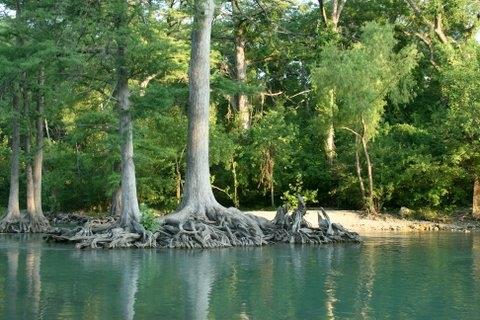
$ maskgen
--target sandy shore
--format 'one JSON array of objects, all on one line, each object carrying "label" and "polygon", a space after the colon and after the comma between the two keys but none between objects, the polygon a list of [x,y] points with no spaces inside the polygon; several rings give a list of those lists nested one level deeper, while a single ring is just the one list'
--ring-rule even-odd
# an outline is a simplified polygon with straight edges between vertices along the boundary
[{"label": "sandy shore", "polygon": [[[332,222],[338,223],[350,230],[355,231],[361,234],[369,232],[387,232],[391,231],[406,232],[431,231],[437,231],[441,230],[459,232],[470,232],[470,230],[479,229],[479,223],[468,222],[440,223],[426,221],[408,220],[396,218],[392,216],[382,216],[378,218],[365,218],[361,216],[360,212],[345,210],[326,210]],[[317,210],[307,210],[306,220],[314,227],[318,226]],[[248,211],[249,213],[269,219],[273,219],[275,215],[275,211]]]}]

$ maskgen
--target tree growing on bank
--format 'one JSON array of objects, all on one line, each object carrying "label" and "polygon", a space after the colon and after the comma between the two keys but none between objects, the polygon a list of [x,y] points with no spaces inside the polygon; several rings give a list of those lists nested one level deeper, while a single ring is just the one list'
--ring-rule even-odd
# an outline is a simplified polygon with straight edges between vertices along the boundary
[{"label": "tree growing on bank", "polygon": [[[218,246],[243,243],[261,245],[263,233],[257,222],[252,216],[246,215],[234,208],[227,209],[218,203],[213,193],[210,179],[209,156],[209,116],[210,94],[210,54],[211,32],[215,4],[213,0],[196,0],[194,7],[195,12],[191,38],[191,54],[189,72],[188,129],[187,140],[187,165],[183,198],[179,207],[176,211],[165,218],[161,223],[178,228],[179,232],[169,241],[182,243],[182,232],[187,228],[191,230],[203,229],[203,237],[210,238],[201,241],[211,241]],[[205,223],[209,221],[223,222],[229,232],[222,231]]]},{"label": "tree growing on bank", "polygon": [[[51,240],[76,242],[78,247],[128,247],[134,245],[140,247],[158,245],[171,248],[216,247],[259,245],[278,242],[321,244],[334,242],[359,241],[358,235],[347,231],[343,227],[331,223],[325,212],[323,218],[319,213],[319,228],[311,228],[305,220],[306,208],[303,199],[299,197],[300,206],[290,215],[285,208],[279,209],[275,218],[271,221],[242,212],[235,208],[227,208],[219,204],[214,196],[210,179],[209,155],[210,87],[210,50],[211,30],[214,13],[214,0],[196,0],[194,4],[194,18],[192,28],[189,74],[188,122],[187,143],[187,164],[182,201],[176,211],[158,220],[158,226],[153,234],[136,228],[135,224],[131,227],[120,224],[120,228],[109,226],[103,230],[95,224],[87,223],[81,231],[73,233],[65,231],[48,235]],[[122,198],[125,191],[122,184]],[[132,222],[136,217],[130,217]]]},{"label": "tree growing on bank", "polygon": [[[336,127],[351,133],[354,137],[355,165],[358,182],[363,201],[363,205],[366,211],[373,214],[378,213],[377,200],[375,191],[373,167],[368,147],[369,143],[377,134],[382,118],[387,99],[399,103],[407,101],[410,97],[410,75],[417,62],[417,51],[412,45],[401,49],[398,53],[394,51],[397,42],[394,37],[393,28],[387,25],[381,25],[377,23],[367,23],[362,29],[362,34],[359,42],[354,44],[348,49],[340,49],[334,46],[325,48],[318,64],[313,73],[312,78],[318,97],[318,108],[331,110],[333,120]],[[367,178],[364,177],[363,169],[367,170]]]},{"label": "tree growing on bank", "polygon": [[[44,132],[43,128],[44,114],[44,67],[41,63],[43,50],[48,51],[49,49],[45,43],[32,41],[33,38],[41,39],[40,34],[45,31],[42,27],[43,16],[38,17],[34,15],[31,7],[19,0],[6,4],[15,11],[15,15],[3,28],[3,35],[9,44],[4,43],[2,54],[9,56],[10,60],[4,67],[4,81],[10,83],[7,87],[12,93],[11,132],[10,141],[11,145],[10,192],[7,213],[0,223],[0,232],[44,232],[49,229],[49,223],[43,214],[41,194],[43,159],[43,146]],[[25,166],[27,216],[23,217],[20,212],[19,197],[19,184],[21,143],[22,137]],[[32,150],[32,137],[35,142]],[[32,113],[32,103],[35,107]],[[32,125],[36,130],[31,130]]]}]

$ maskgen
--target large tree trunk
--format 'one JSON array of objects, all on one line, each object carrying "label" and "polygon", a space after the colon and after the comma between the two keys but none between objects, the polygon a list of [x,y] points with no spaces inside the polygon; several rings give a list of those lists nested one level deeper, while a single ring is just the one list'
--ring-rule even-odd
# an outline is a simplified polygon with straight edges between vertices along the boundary
[{"label": "large tree trunk", "polygon": [[119,225],[129,231],[137,232],[141,231],[140,220],[140,213],[137,196],[135,169],[133,157],[133,128],[129,97],[130,95],[128,83],[128,72],[126,64],[126,37],[122,28],[125,28],[127,23],[127,14],[128,4],[126,0],[121,2],[122,7],[117,20],[116,30],[118,34],[117,39],[116,65],[117,79],[115,93],[115,98],[120,118],[121,156],[121,178],[122,200],[122,212],[119,223]]},{"label": "large tree trunk", "polygon": [[[26,194],[28,222],[26,231],[35,233],[40,232],[44,232],[48,230],[49,224],[48,220],[44,217],[41,202],[41,183],[42,175],[43,153],[43,97],[40,93],[37,97],[36,136],[36,148],[32,166],[31,137],[32,137],[31,128],[30,102],[29,97],[29,93],[25,85],[23,89],[24,117],[26,125],[25,140],[26,170],[26,176],[27,196]],[[39,82],[43,86],[41,78]]]},{"label": "large tree trunk", "polygon": [[[232,0],[232,7],[233,19],[237,20],[235,27],[235,73],[236,81],[240,84],[244,84],[246,80],[246,75],[247,65],[245,55],[245,42],[246,44],[244,33],[245,33],[243,21],[238,17],[239,7],[238,0]],[[238,114],[238,120],[242,129],[245,130],[250,128],[250,113],[247,96],[243,93],[240,93],[235,96],[235,104]]]},{"label": "large tree trunk", "polygon": [[473,197],[472,216],[476,219],[480,219],[480,179],[477,177],[475,177],[473,189]]},{"label": "large tree trunk", "polygon": [[210,182],[209,157],[209,112],[210,90],[210,44],[211,30],[214,8],[214,0],[197,0],[195,3],[195,16],[191,41],[192,45],[189,75],[189,98],[188,121],[187,156],[187,166],[184,189],[184,193],[180,208],[181,209],[189,207],[205,218],[206,209],[217,204],[215,200]]},{"label": "large tree trunk", "polygon": [[39,77],[39,81],[38,81],[40,89],[37,99],[36,131],[36,148],[34,161],[33,166],[34,197],[35,205],[35,211],[37,216],[43,217],[42,196],[42,181],[43,159],[44,133],[44,96],[43,92],[44,80],[44,72],[42,68]]},{"label": "large tree trunk", "polygon": [[14,91],[12,99],[12,129],[11,148],[12,152],[11,156],[10,173],[10,182],[9,197],[7,213],[0,223],[0,231],[4,232],[15,231],[10,229],[14,224],[19,222],[21,218],[19,204],[19,165],[20,143],[19,118],[20,112],[18,95],[15,89],[13,89]]},{"label": "large tree trunk", "polygon": [[33,174],[31,158],[31,141],[30,118],[30,108],[29,93],[26,86],[26,76],[24,76],[24,82],[22,87],[22,91],[23,107],[24,107],[23,114],[25,126],[24,143],[25,152],[26,174],[26,196],[27,212],[29,219],[35,215],[35,204],[34,189]]}]

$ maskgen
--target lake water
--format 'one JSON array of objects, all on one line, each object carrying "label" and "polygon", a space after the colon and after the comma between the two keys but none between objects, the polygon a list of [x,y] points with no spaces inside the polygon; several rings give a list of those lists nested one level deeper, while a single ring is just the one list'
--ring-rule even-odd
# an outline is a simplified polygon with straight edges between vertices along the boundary
[{"label": "lake water", "polygon": [[67,245],[45,244],[38,235],[0,235],[0,319],[332,319],[480,319],[480,234],[446,233],[433,232],[413,235],[388,234],[367,236],[362,244],[323,246],[299,246],[281,245],[259,248],[242,248],[203,250],[77,250]]}]

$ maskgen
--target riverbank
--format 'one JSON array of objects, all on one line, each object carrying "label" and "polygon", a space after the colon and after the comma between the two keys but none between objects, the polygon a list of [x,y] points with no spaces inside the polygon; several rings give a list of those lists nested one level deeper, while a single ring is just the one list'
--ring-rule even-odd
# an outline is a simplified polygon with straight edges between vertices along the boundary
[{"label": "riverbank", "polygon": [[[326,210],[332,222],[341,224],[346,229],[360,233],[373,232],[386,232],[391,231],[408,232],[431,231],[438,231],[469,232],[475,230],[480,230],[480,222],[476,221],[454,221],[446,223],[403,219],[390,215],[381,215],[377,217],[364,217],[360,211],[342,210]],[[318,226],[317,210],[308,210],[305,219],[314,227]],[[275,211],[248,211],[249,213],[269,219],[273,219],[275,215]]]}]

